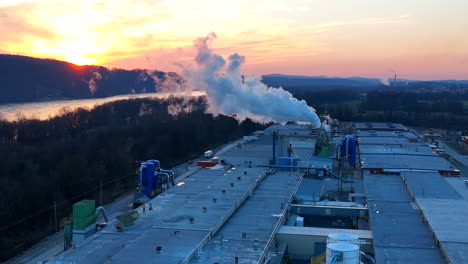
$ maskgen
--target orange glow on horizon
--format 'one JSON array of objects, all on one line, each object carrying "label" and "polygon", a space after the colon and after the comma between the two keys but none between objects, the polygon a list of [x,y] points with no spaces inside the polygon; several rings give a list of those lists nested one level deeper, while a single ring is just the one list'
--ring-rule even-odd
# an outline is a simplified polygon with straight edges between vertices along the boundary
[{"label": "orange glow on horizon", "polygon": [[0,3],[1,30],[0,53],[20,54],[28,56],[64,60],[79,65],[100,65],[127,69],[144,68],[181,72],[178,65],[191,63],[194,55],[192,44],[194,39],[215,31],[219,38],[212,44],[215,51],[226,57],[236,52],[246,57],[245,74],[264,74],[277,73],[303,75],[356,76],[386,78],[395,70],[402,78],[425,79],[468,79],[468,35],[465,31],[468,26],[468,18],[465,14],[467,5],[465,0],[432,0],[430,5],[422,6],[416,2],[397,0],[386,3],[372,0],[341,0],[328,2],[300,0],[287,1],[283,0],[242,0],[226,3],[203,0],[194,1],[184,0],[101,1],[87,0],[73,2],[58,0],[42,1],[6,0]]}]

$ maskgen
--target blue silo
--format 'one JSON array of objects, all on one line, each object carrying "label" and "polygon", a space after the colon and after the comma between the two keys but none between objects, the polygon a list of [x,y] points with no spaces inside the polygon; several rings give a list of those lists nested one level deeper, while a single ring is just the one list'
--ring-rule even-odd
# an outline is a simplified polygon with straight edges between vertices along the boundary
[{"label": "blue silo", "polygon": [[157,193],[158,178],[156,170],[157,170],[159,166],[159,161],[156,167],[154,162],[150,161],[146,161],[146,162],[141,163],[140,170],[140,189],[144,194],[146,196],[150,198],[154,197]]}]

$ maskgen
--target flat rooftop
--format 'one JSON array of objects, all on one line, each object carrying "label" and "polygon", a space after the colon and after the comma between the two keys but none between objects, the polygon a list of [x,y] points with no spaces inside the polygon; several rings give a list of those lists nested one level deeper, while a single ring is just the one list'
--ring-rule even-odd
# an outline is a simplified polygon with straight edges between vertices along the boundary
[{"label": "flat rooftop", "polygon": [[397,123],[384,123],[364,122],[359,122],[355,123],[356,130],[372,130],[391,131],[405,131],[409,130],[406,127],[401,124]]},{"label": "flat rooftop", "polygon": [[356,134],[359,137],[383,137],[403,138],[408,138],[415,139],[419,137],[412,132],[410,131],[387,131],[369,130],[365,130],[363,131],[357,131]]},{"label": "flat rooftop", "polygon": [[[103,258],[109,262],[116,263],[176,263],[186,263],[200,247],[204,245],[211,235],[215,233],[229,218],[262,180],[266,173],[264,168],[231,168],[224,170],[216,170],[202,169],[169,190],[151,200],[153,210],[147,210],[143,213],[142,208],[138,209],[140,216],[132,227],[125,228],[124,232],[118,232],[112,224],[95,234],[83,244],[68,250],[48,262],[60,264],[69,263],[104,263]],[[154,249],[158,246],[162,246],[162,251],[159,253]],[[190,223],[189,218],[195,218],[194,222]],[[204,213],[201,207],[207,207]],[[221,190],[227,190],[224,194]],[[239,181],[237,177],[242,177]]]},{"label": "flat rooftop", "polygon": [[429,155],[425,156],[417,155],[384,154],[383,154],[361,154],[361,167],[364,169],[373,169],[402,170],[412,170],[435,171],[454,171],[457,169],[442,157],[435,155]]},{"label": "flat rooftop", "polygon": [[320,201],[320,198],[323,192],[324,185],[324,181],[322,180],[316,179],[304,178],[301,183],[295,195],[296,201],[296,203],[303,204],[312,204],[316,202]]},{"label": "flat rooftop", "polygon": [[436,245],[436,243],[428,226],[424,225],[422,217],[416,207],[411,201],[411,197],[407,191],[402,178],[398,175],[389,175],[367,174],[364,175],[364,183],[367,195],[368,201],[370,224],[372,230],[375,254],[377,263],[445,263],[442,253]]},{"label": "flat rooftop", "polygon": [[405,155],[436,156],[440,156],[431,149],[427,144],[419,143],[405,143],[407,144],[397,145],[359,145],[359,153],[364,154],[392,154]]},{"label": "flat rooftop", "polygon": [[[447,260],[451,263],[468,263],[468,238],[467,234],[468,230],[468,201],[465,194],[468,193],[468,188],[462,179],[454,178],[445,178],[435,173],[427,173],[405,172],[400,175],[405,182],[411,195],[422,213],[429,227]],[[455,188],[452,186],[457,186],[456,183],[462,184],[464,188]]]},{"label": "flat rooftop", "polygon": [[410,139],[403,137],[390,137],[380,136],[376,136],[374,137],[360,137],[359,136],[358,141],[360,145],[370,144],[375,145],[403,145],[408,143]]},{"label": "flat rooftop", "polygon": [[208,264],[217,263],[234,263],[235,257],[238,257],[239,263],[258,263],[263,254],[263,250],[268,247],[268,243],[273,241],[275,229],[282,224],[282,217],[286,206],[299,183],[301,179],[299,173],[278,172],[272,175],[269,175],[262,181],[254,192],[223,226],[199,252],[197,258],[190,262],[194,264],[199,263],[204,263]]}]

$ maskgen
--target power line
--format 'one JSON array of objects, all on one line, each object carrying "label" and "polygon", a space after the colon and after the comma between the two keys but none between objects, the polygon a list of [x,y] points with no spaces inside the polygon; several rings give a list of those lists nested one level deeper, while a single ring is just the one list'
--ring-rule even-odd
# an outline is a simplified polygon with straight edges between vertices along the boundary
[{"label": "power line", "polygon": [[[59,205],[69,204],[65,201],[64,201],[57,203],[55,201],[53,205],[46,208],[40,210],[24,218],[14,222],[6,226],[2,227],[0,227],[0,231],[2,231],[10,228],[26,221],[55,207]],[[69,200],[73,200],[79,197],[89,193],[96,190],[96,189],[100,188],[100,186],[96,186],[84,192],[78,194],[70,198],[69,199]],[[123,176],[111,180],[102,184],[104,186],[105,186],[118,181],[124,178],[131,177],[129,176],[134,176],[134,174],[131,174]]]},{"label": "power line", "polygon": [[0,228],[0,231],[2,231],[18,224],[24,222],[29,219],[42,213],[53,208],[55,206],[53,205],[49,207],[41,210],[36,213],[33,214],[27,217],[17,221],[7,226],[3,227]]}]

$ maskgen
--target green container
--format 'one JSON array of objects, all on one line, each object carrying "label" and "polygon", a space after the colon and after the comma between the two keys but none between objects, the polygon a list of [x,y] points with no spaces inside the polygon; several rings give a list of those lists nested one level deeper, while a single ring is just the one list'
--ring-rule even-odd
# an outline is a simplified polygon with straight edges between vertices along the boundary
[{"label": "green container", "polygon": [[83,200],[79,202],[78,202],[73,205],[73,228],[76,229],[85,229],[90,226],[95,224],[98,215],[95,211],[95,201],[93,200]]},{"label": "green container", "polygon": [[95,224],[98,216],[98,212],[94,213],[85,217],[74,217],[73,220],[73,228],[76,229],[81,229],[81,230],[85,229],[90,226]]},{"label": "green container", "polygon": [[83,200],[79,202],[78,202],[73,205],[73,216],[74,218],[77,217],[79,218],[88,216],[94,213],[95,211],[95,201],[93,200]]},{"label": "green container", "polygon": [[323,158],[328,158],[329,153],[329,149],[328,146],[322,146],[321,151],[319,156]]},{"label": "green container", "polygon": [[135,211],[129,211],[131,212],[126,212],[122,214],[117,216],[116,218],[122,225],[124,227],[132,226],[133,225],[135,220],[139,217],[139,214]]}]

